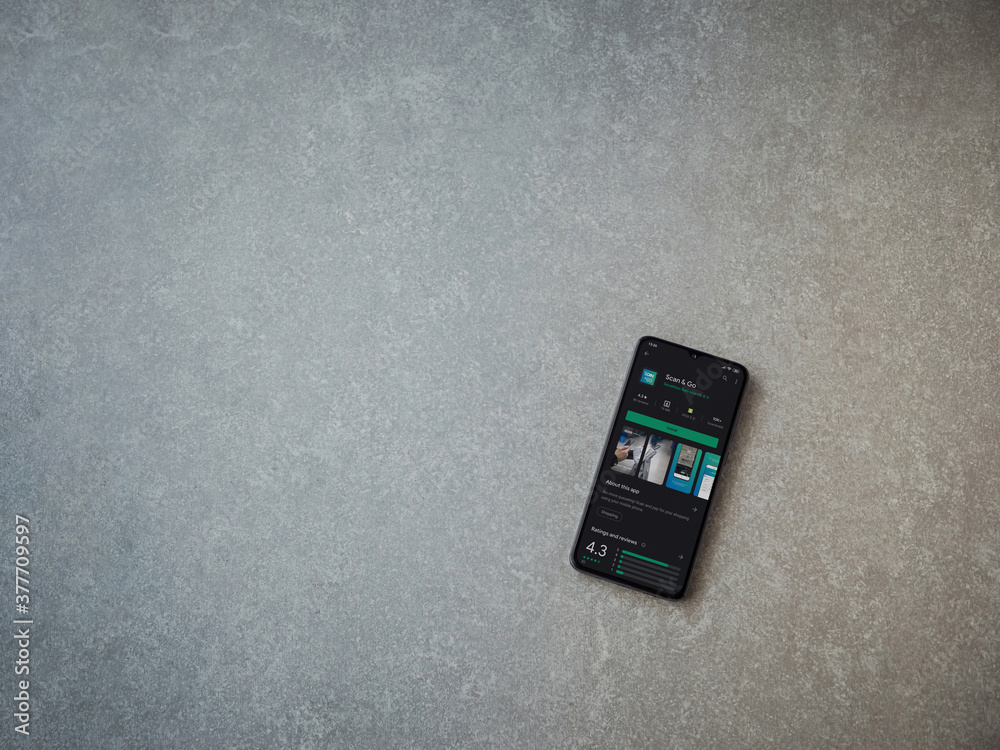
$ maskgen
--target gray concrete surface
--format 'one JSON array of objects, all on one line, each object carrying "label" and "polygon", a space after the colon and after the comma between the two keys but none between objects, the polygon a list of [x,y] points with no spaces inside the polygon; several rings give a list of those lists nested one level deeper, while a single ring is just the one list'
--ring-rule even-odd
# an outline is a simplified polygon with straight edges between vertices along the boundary
[{"label": "gray concrete surface", "polygon": [[[1,746],[52,748],[479,748],[990,748],[1000,746],[1000,439],[997,394],[1000,389],[1000,14],[993,0],[875,2],[299,2],[4,2],[0,14],[0,401],[4,619],[13,620],[13,514],[31,518],[31,738],[13,733],[14,641],[3,647]],[[688,600],[668,604],[575,573],[568,552],[631,347],[641,334],[655,334],[747,363],[755,377]]]}]

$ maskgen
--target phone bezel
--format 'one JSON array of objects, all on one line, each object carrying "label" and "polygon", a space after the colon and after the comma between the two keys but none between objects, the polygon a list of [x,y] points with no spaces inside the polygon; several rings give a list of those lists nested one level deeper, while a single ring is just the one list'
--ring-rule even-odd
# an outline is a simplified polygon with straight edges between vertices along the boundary
[{"label": "phone bezel", "polygon": [[[674,601],[682,599],[686,594],[696,566],[702,541],[719,483],[718,476],[725,465],[730,444],[737,428],[742,410],[743,401],[750,378],[749,370],[744,364],[654,336],[643,336],[637,341],[627,367],[612,419],[609,426],[588,495],[570,553],[570,561],[573,568],[579,572],[660,598]],[[657,588],[615,578],[607,574],[581,567],[576,560],[576,552],[585,528],[585,523],[591,506],[595,501],[595,493],[605,459],[611,446],[616,426],[620,419],[629,383],[629,376],[635,366],[643,342],[652,341],[687,351],[689,355],[704,356],[721,363],[742,368],[743,379],[737,399],[732,425],[718,455],[720,456],[715,478],[707,500],[707,505],[695,542],[694,551],[683,582],[675,594],[668,594]]]}]

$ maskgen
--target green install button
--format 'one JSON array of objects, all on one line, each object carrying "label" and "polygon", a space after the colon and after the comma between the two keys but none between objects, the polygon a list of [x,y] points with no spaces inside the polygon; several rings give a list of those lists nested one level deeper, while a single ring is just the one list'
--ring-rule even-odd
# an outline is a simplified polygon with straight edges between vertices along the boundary
[{"label": "green install button", "polygon": [[717,438],[704,434],[629,410],[626,414],[626,420],[644,426],[651,428],[663,433],[702,444],[712,448],[717,448],[719,442]]}]

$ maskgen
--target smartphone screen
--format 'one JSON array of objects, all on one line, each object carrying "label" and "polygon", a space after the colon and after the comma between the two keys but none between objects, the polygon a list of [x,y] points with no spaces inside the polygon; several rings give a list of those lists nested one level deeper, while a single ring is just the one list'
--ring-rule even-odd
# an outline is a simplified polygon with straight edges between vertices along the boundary
[{"label": "smartphone screen", "polygon": [[737,363],[650,336],[638,342],[574,546],[571,563],[579,570],[666,598],[677,599],[684,595],[715,487],[717,474],[722,466],[748,378],[747,368]]}]

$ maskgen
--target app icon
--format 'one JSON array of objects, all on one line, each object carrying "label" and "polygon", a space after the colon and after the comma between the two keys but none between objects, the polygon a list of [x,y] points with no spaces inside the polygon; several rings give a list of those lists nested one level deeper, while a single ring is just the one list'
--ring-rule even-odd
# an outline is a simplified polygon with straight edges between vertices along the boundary
[{"label": "app icon", "polygon": [[657,373],[648,369],[644,369],[642,374],[641,381],[642,383],[650,385],[654,385]]}]

